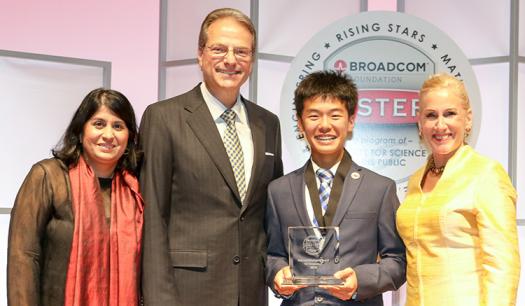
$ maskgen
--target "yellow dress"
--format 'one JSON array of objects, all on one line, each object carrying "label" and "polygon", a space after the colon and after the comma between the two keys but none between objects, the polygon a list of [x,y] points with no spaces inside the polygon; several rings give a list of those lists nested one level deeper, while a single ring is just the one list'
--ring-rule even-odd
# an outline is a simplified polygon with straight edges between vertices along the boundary
[{"label": "yellow dress", "polygon": [[466,145],[460,148],[448,162],[444,172],[433,190],[427,193],[422,192],[420,185],[425,169],[421,168],[410,178],[407,197],[398,210],[396,218],[398,231],[406,246],[407,256],[407,299],[406,306],[500,306],[515,305],[520,271],[520,260],[518,248],[516,217],[516,192],[511,183],[507,174],[500,164],[478,154],[470,147]]}]

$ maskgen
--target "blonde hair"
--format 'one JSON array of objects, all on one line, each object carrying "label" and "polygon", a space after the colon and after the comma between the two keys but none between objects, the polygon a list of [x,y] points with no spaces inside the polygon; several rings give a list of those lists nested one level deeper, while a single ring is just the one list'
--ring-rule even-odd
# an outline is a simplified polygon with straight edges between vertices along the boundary
[{"label": "blonde hair", "polygon": [[451,75],[444,73],[437,73],[439,74],[430,75],[428,79],[424,82],[419,92],[420,100],[422,100],[424,95],[428,94],[429,92],[446,89],[444,90],[452,91],[463,101],[463,105],[466,110],[471,109],[470,102],[466,88],[463,82],[456,78]]},{"label": "blonde hair", "polygon": [[[470,104],[470,100],[465,86],[463,82],[449,74],[443,73],[439,73],[430,76],[423,84],[419,92],[420,104],[423,99],[423,97],[431,92],[439,90],[445,90],[448,92],[453,92],[462,102],[464,108],[467,112],[469,123],[465,129],[465,133],[463,142],[466,144],[467,142],[466,140],[469,136],[471,131],[472,125],[471,127],[472,112]],[[418,129],[420,128],[418,123]]]}]

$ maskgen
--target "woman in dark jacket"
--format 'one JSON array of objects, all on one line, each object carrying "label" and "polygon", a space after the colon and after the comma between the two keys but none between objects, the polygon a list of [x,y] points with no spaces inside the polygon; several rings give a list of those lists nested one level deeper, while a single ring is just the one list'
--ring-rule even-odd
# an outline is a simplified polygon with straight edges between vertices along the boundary
[{"label": "woman in dark jacket", "polygon": [[53,151],[54,158],[43,160],[34,165],[25,179],[18,193],[11,215],[9,235],[7,278],[8,304],[12,306],[41,306],[137,305],[139,300],[139,271],[143,217],[143,203],[138,191],[138,184],[135,174],[138,163],[136,120],[133,109],[127,98],[117,91],[100,88],[92,91],[84,99],[72,118],[61,143]]}]

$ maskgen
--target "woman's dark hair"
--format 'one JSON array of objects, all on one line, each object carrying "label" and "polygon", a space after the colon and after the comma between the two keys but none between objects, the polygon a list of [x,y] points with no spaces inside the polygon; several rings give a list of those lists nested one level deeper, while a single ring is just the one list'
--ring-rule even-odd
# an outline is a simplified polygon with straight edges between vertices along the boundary
[{"label": "woman's dark hair", "polygon": [[103,88],[98,88],[88,93],[76,111],[60,142],[52,151],[53,156],[63,161],[68,167],[76,165],[83,151],[83,147],[81,142],[84,126],[95,113],[104,105],[117,116],[124,121],[129,132],[129,136],[127,146],[125,152],[118,162],[116,168],[118,170],[127,170],[135,174],[139,161],[141,155],[138,148],[138,137],[136,120],[134,111],[132,105],[124,95],[117,91]]}]

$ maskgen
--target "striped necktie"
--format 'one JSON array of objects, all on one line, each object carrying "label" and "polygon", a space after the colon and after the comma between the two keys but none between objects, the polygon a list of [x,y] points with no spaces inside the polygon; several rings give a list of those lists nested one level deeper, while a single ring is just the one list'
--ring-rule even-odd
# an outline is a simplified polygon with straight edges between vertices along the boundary
[{"label": "striped necktie", "polygon": [[[324,169],[320,168],[315,172],[320,181],[319,192],[319,197],[323,215],[324,215],[328,208],[329,198],[334,177],[333,173],[329,170]],[[318,227],[318,223],[315,216],[313,222]]]},{"label": "striped necktie", "polygon": [[245,170],[244,169],[244,159],[242,149],[236,129],[235,124],[236,113],[230,109],[227,109],[220,117],[227,123],[227,127],[223,136],[223,142],[226,150],[233,170],[239,193],[243,202],[244,202],[246,194]]}]

